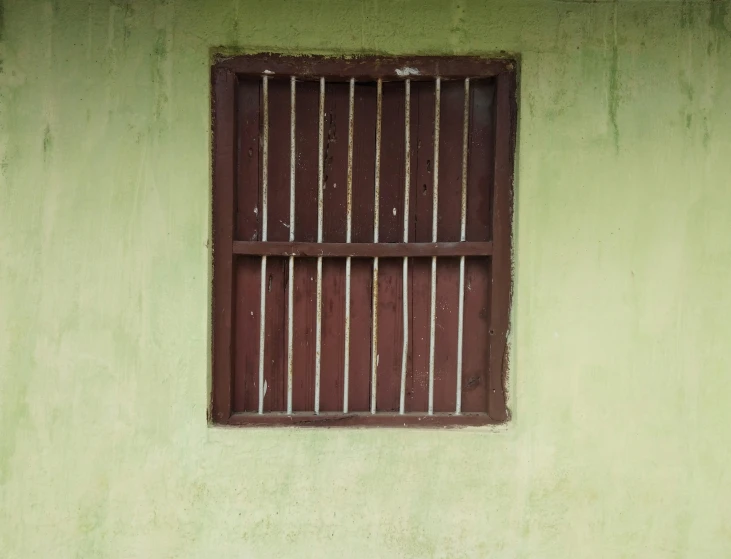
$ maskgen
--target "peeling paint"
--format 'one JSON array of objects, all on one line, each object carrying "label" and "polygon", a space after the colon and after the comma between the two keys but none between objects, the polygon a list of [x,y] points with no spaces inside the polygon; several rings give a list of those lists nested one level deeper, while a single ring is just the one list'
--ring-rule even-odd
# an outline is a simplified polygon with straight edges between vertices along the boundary
[{"label": "peeling paint", "polygon": [[417,68],[409,67],[405,67],[396,69],[396,74],[401,77],[415,76],[419,76],[420,72]]}]

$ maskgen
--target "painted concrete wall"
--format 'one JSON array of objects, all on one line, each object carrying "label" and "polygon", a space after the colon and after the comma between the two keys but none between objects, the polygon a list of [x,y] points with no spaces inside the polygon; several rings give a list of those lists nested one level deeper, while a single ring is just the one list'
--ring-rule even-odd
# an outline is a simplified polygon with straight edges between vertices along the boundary
[{"label": "painted concrete wall", "polygon": [[[665,2],[334,0],[158,0],[4,0],[0,41],[0,554],[4,558],[353,557],[376,558],[731,558],[731,208],[731,18],[729,1]],[[331,53],[491,54],[503,49],[522,54],[511,390],[512,424],[497,432],[224,430],[208,428],[209,158],[208,63],[215,46]]]}]

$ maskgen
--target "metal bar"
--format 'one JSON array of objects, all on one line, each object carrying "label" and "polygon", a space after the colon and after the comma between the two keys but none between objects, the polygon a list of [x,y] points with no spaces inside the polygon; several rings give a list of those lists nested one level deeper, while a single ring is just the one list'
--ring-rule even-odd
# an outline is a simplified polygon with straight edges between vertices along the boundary
[{"label": "metal bar", "polygon": [[[268,150],[269,128],[268,97],[268,77],[264,76],[262,80],[262,101],[263,111],[262,136],[262,241],[267,241],[268,213]],[[258,413],[263,413],[265,391],[264,380],[265,321],[266,314],[266,281],[267,257],[262,255],[261,266],[260,317],[259,334],[259,357],[258,386],[259,390]]]},{"label": "metal bar", "polygon": [[318,123],[318,213],[317,236],[318,243],[323,242],[323,215],[324,205],[323,201],[324,193],[324,130],[325,108],[325,78],[320,78],[319,106]]},{"label": "metal bar", "polygon": [[347,180],[347,193],[346,232],[346,243],[351,243],[352,223],[352,191],[353,169],[353,155],[354,133],[354,79],[350,79],[349,98],[348,137],[348,157]]},{"label": "metal bar", "polygon": [[[296,145],[295,141],[296,121],[296,83],[294,75],[290,81],[290,196],[289,240],[293,243],[295,232],[295,179]],[[294,292],[294,257],[290,255],[289,262],[288,293],[288,317],[287,322],[288,338],[287,361],[287,413],[292,414],[293,378],[293,314]]]},{"label": "metal bar", "polygon": [[295,177],[296,149],[295,137],[296,129],[296,81],[294,75],[290,80],[290,171],[290,207],[289,240],[294,242],[295,234]]},{"label": "metal bar", "polygon": [[268,229],[268,154],[269,132],[269,116],[268,93],[268,76],[264,76],[262,82],[263,82],[262,93],[263,98],[262,103],[263,107],[262,140],[262,237],[261,241],[267,241]]},{"label": "metal bar", "polygon": [[[410,200],[410,81],[408,78],[405,82],[404,119],[404,145],[405,167],[404,194],[404,217],[403,240],[404,244],[408,243],[409,210]],[[405,408],[406,374],[407,369],[409,326],[408,297],[408,257],[403,257],[402,286],[402,297],[403,307],[402,311],[403,331],[402,360],[400,390],[400,404],[399,408],[400,414],[404,414]]]},{"label": "metal bar", "polygon": [[[350,245],[352,238],[352,195],[354,128],[354,81],[351,77],[349,91],[348,143],[347,174],[346,228],[346,244]],[[350,352],[351,288],[351,259],[349,255],[346,260],[345,312],[344,357],[343,409],[344,414],[348,412],[349,402],[349,374]]]},{"label": "metal bar", "polygon": [[[466,241],[467,190],[469,124],[470,82],[468,77],[464,83],[463,135],[462,155],[461,198],[461,215],[460,242]],[[458,329],[457,367],[456,374],[456,406],[455,411],[457,415],[461,414],[462,396],[463,345],[465,282],[465,256],[460,256],[459,294]]]},{"label": "metal bar", "polygon": [[468,159],[468,154],[470,103],[470,79],[466,78],[464,82],[464,97],[463,120],[463,132],[461,189],[460,242],[466,241],[467,196],[467,181]]},{"label": "metal bar", "polygon": [[263,256],[261,260],[261,271],[260,276],[261,280],[260,293],[260,316],[259,349],[259,404],[258,409],[260,414],[263,413],[265,391],[264,368],[265,330],[266,296],[267,257]]},{"label": "metal bar", "polygon": [[233,254],[253,256],[344,258],[344,257],[365,258],[375,258],[432,257],[489,256],[493,253],[493,242],[482,242],[394,243],[321,243],[278,241],[267,242],[249,241],[233,241]]},{"label": "metal bar", "polygon": [[[318,209],[317,240],[320,244],[323,239],[323,214],[324,204],[323,200],[324,150],[324,113],[325,91],[325,78],[320,78],[319,114],[318,119]],[[315,413],[319,414],[320,402],[321,358],[322,300],[322,257],[319,256],[317,262],[317,276],[316,295],[317,299],[316,322],[315,387]]]},{"label": "metal bar", "polygon": [[[440,106],[441,84],[440,78],[438,76],[435,81],[435,106],[434,139],[433,193],[432,224],[432,242],[437,243],[438,209],[439,148],[440,138]],[[428,415],[433,415],[434,383],[434,366],[435,344],[436,320],[436,287],[437,257],[433,256],[431,270],[431,303],[430,326],[429,371]]]},{"label": "metal bar", "polygon": [[[379,358],[378,351],[378,283],[379,261],[375,256],[373,263],[372,302],[372,360],[371,383],[371,413],[376,414],[377,377],[377,371]],[[380,177],[381,147],[382,103],[382,78],[377,80],[377,109],[376,132],[375,165],[374,196],[374,243],[378,243],[379,233]]]}]

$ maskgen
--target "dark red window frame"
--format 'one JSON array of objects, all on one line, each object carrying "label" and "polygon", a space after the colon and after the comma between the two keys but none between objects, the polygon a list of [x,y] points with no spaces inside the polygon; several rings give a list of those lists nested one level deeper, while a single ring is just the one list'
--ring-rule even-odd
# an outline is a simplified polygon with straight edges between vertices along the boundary
[{"label": "dark red window frame", "polygon": [[[213,191],[213,234],[212,387],[210,417],[215,424],[250,426],[413,426],[436,427],[502,423],[510,419],[506,402],[507,344],[512,283],[512,233],[513,179],[516,115],[516,65],[513,60],[470,57],[362,57],[350,59],[323,57],[293,57],[271,54],[217,59],[212,68]],[[252,80],[262,80],[265,75],[272,83],[285,77],[317,84],[322,77],[329,83],[384,84],[408,80],[414,85],[435,80],[489,82],[493,96],[490,110],[492,142],[490,161],[489,239],[430,242],[400,242],[391,238],[380,242],[366,242],[361,238],[349,243],[277,238],[261,242],[261,224],[246,228],[241,216],[242,194],[247,188],[260,197],[261,181],[261,112],[248,112],[246,103],[261,103],[261,90],[251,89]],[[238,302],[245,300],[253,310],[260,303],[259,276],[253,263],[263,256],[283,265],[283,282],[286,290],[286,260],[309,261],[312,269],[318,256],[327,263],[352,257],[353,261],[407,257],[410,261],[466,257],[490,260],[485,297],[489,302],[483,314],[487,332],[485,366],[478,380],[482,386],[480,410],[454,413],[444,409],[407,411],[392,408],[372,413],[362,405],[348,411],[311,409],[313,380],[307,380],[306,394],[296,394],[298,402],[305,398],[308,404],[288,412],[281,400],[258,410],[240,403],[254,395],[243,392],[257,391],[254,356],[258,358],[259,332],[237,316]],[[268,148],[268,168],[285,163],[282,150],[273,145]],[[289,106],[274,105],[268,97],[269,114],[289,112]],[[247,154],[260,162],[257,169],[249,169],[241,163]],[[246,380],[237,378],[237,360],[245,370]],[[462,379],[463,390],[469,390],[470,379]],[[241,266],[250,266],[246,276],[236,268]],[[390,164],[381,147],[382,165]],[[360,390],[370,391],[373,387],[365,382]],[[282,197],[268,201],[281,206]],[[285,308],[287,300],[278,302]]]}]

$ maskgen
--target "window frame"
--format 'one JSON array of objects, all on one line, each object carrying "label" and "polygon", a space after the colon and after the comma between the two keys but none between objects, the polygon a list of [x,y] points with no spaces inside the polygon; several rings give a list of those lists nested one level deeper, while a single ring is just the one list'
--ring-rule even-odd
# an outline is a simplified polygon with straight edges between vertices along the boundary
[{"label": "window frame", "polygon": [[[343,58],[323,56],[288,56],[276,54],[258,54],[216,58],[211,67],[212,184],[212,368],[212,379],[209,421],[215,424],[246,426],[339,426],[428,427],[471,426],[503,423],[511,419],[507,404],[508,342],[512,289],[512,250],[513,200],[517,103],[516,99],[517,79],[516,61],[511,59],[470,57],[369,57]],[[270,74],[301,77],[323,77],[328,81],[371,80],[379,78],[430,80],[438,77],[452,79],[492,77],[496,79],[493,214],[493,236],[490,249],[492,262],[489,331],[489,367],[487,373],[487,413],[440,415],[384,413],[282,413],[232,413],[232,369],[233,273],[236,254],[256,254],[255,242],[245,243],[234,239],[236,171],[236,86],[239,76],[262,76]],[[282,254],[308,255],[306,243],[280,243]],[[345,244],[329,243],[329,249],[345,256],[354,251]],[[398,242],[385,249],[411,255],[410,249]],[[450,243],[463,246],[459,254],[469,254],[469,246],[486,243]],[[364,242],[358,250],[385,250]]]}]

